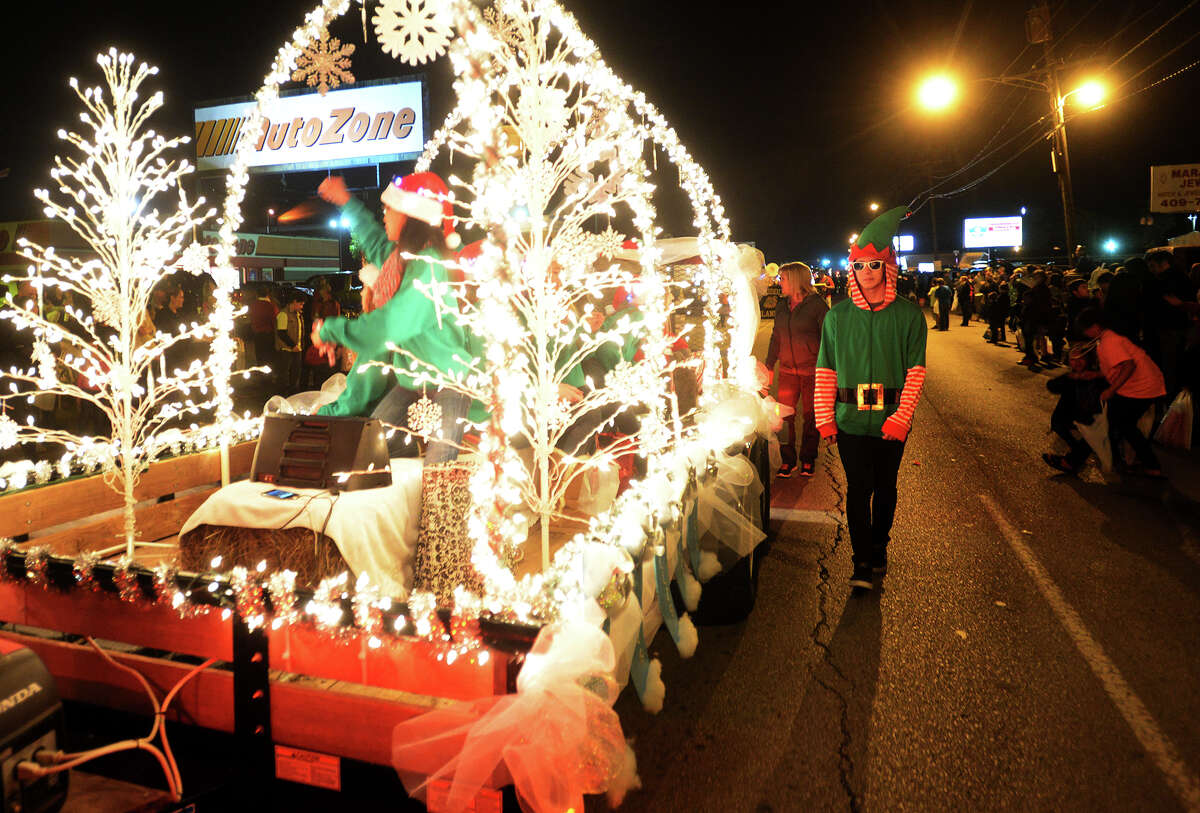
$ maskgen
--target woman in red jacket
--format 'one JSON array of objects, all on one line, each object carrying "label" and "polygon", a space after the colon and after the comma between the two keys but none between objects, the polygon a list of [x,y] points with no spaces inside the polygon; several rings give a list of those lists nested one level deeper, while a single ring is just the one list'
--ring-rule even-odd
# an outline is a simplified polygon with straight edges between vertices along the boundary
[{"label": "woman in red jacket", "polygon": [[787,263],[780,268],[780,280],[783,296],[779,301],[765,365],[768,372],[768,387],[773,376],[775,363],[779,362],[778,402],[797,411],[784,422],[789,428],[787,443],[782,448],[782,465],[778,476],[789,477],[797,467],[797,418],[803,410],[802,440],[799,444],[799,468],[802,476],[813,475],[818,447],[818,437],[814,417],[814,394],[815,366],[820,346],[822,326],[829,307],[813,285],[811,269],[803,263]]}]

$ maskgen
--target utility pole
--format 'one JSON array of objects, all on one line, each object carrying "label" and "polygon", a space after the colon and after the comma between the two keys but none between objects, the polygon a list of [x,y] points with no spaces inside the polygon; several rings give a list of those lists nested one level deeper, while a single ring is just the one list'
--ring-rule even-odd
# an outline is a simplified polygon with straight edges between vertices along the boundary
[{"label": "utility pole", "polygon": [[1052,143],[1051,156],[1051,167],[1058,181],[1063,210],[1066,254],[1069,262],[1073,261],[1076,247],[1074,228],[1074,202],[1064,110],[1064,102],[1059,79],[1059,69],[1062,63],[1053,55],[1053,37],[1051,29],[1051,15],[1047,5],[1041,5],[1030,10],[1026,17],[1027,40],[1032,44],[1042,44],[1044,48],[1045,69],[1046,79],[1044,86],[1050,97],[1052,128],[1050,139]]}]

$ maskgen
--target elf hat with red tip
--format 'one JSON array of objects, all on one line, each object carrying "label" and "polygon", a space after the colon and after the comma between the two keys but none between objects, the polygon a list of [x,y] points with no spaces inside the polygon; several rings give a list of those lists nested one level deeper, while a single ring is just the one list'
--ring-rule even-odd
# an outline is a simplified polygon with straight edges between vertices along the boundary
[{"label": "elf hat with red tip", "polygon": [[455,219],[452,200],[445,182],[434,172],[422,172],[403,176],[396,176],[381,194],[381,202],[390,208],[405,215],[442,229],[447,247],[453,251],[461,245],[461,239],[454,229]]},{"label": "elf hat with red tip", "polygon": [[886,211],[878,216],[864,228],[850,247],[849,261],[882,259],[890,265],[896,265],[897,261],[893,245],[893,239],[897,232],[899,223],[908,216],[908,207],[901,206]]}]

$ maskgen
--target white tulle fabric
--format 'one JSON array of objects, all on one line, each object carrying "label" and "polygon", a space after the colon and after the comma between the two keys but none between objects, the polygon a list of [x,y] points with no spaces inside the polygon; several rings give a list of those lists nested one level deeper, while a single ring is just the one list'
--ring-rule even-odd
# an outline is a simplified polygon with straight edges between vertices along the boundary
[{"label": "white tulle fabric", "polygon": [[397,725],[393,737],[393,763],[411,795],[426,800],[431,785],[450,783],[444,797],[439,793],[439,810],[458,811],[468,809],[481,787],[514,784],[523,810],[539,813],[559,813],[571,809],[583,811],[583,795],[610,792],[617,783],[627,787],[636,781],[636,769],[630,777],[630,753],[616,713],[611,707],[619,690],[613,678],[615,658],[609,637],[592,625],[575,622],[561,622],[542,628],[517,680],[518,693],[429,712]]},{"label": "white tulle fabric", "polygon": [[286,398],[280,395],[272,396],[266,403],[263,411],[264,415],[282,414],[287,415],[314,415],[320,407],[334,402],[346,388],[346,376],[340,372],[332,375],[325,381],[320,390],[302,392]]}]

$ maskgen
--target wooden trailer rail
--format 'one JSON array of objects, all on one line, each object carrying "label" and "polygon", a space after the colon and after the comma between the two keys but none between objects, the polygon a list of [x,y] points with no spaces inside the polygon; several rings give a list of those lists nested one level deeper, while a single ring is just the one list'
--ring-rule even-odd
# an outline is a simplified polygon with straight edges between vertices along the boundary
[{"label": "wooden trailer rail", "polygon": [[[104,483],[101,475],[91,475],[0,495],[0,536],[47,547],[52,554],[74,556],[82,552],[110,547],[124,540],[123,497]],[[136,512],[139,537],[148,542],[166,539],[175,535],[186,520],[221,484],[219,451],[209,450],[154,462],[141,477],[135,492],[138,502]],[[230,447],[230,476],[235,479],[249,472],[256,443],[250,441]]]},{"label": "wooden trailer rail", "polygon": [[[274,748],[279,745],[382,766],[391,765],[391,732],[399,722],[434,709],[453,707],[458,702],[505,694],[514,689],[516,673],[538,630],[484,620],[480,627],[487,654],[486,660],[462,658],[448,664],[424,638],[388,635],[371,644],[369,636],[349,625],[335,638],[304,623],[250,631],[225,597],[228,584],[203,578],[217,589],[194,589],[196,602],[212,605],[210,611],[185,619],[175,609],[153,601],[153,572],[137,568],[138,584],[147,601],[118,599],[111,565],[96,566],[96,591],[74,586],[73,560],[51,557],[42,584],[29,580],[25,571],[26,553],[9,553],[0,571],[0,636],[27,646],[43,659],[64,698],[135,713],[149,713],[147,698],[135,678],[110,666],[85,641],[93,637],[119,662],[140,671],[162,696],[198,663],[213,657],[220,663],[195,675],[176,696],[166,718],[235,735],[251,770],[267,776],[277,772]],[[180,588],[196,582],[196,573],[177,576]],[[408,609],[397,603],[387,623]],[[298,590],[300,607],[312,594]],[[440,614],[445,629],[450,630],[448,615]],[[431,773],[438,765],[419,766]]]}]

